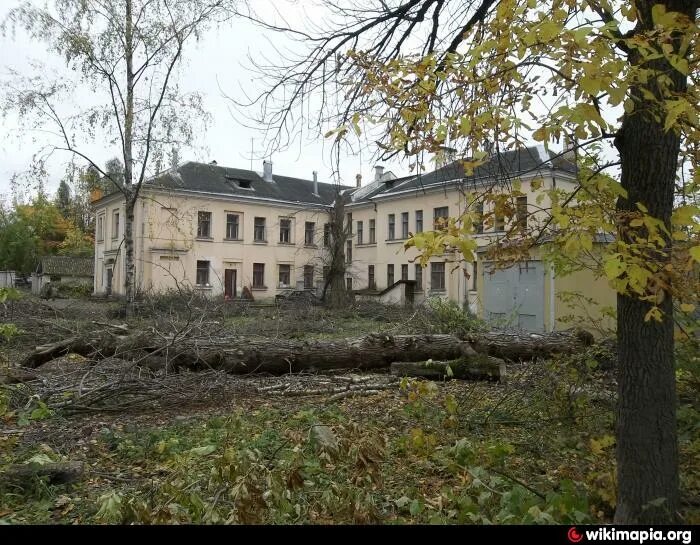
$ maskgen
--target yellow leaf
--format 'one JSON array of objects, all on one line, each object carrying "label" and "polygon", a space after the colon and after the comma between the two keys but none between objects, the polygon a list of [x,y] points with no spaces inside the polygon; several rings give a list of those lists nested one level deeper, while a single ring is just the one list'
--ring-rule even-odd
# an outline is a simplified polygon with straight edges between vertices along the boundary
[{"label": "yellow leaf", "polygon": [[533,139],[537,141],[544,141],[547,137],[547,132],[545,127],[540,127],[540,128],[534,131],[532,135]]},{"label": "yellow leaf", "polygon": [[690,247],[689,252],[691,258],[700,263],[700,246]]},{"label": "yellow leaf", "polygon": [[680,308],[683,312],[687,312],[688,313],[693,312],[695,308],[695,304],[681,303]]}]

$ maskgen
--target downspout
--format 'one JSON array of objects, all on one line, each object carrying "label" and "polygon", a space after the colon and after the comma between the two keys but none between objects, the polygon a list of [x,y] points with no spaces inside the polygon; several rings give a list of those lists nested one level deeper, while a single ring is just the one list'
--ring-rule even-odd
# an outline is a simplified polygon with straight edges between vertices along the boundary
[{"label": "downspout", "polygon": [[550,327],[549,329],[552,333],[555,329],[555,279],[554,268],[550,263],[549,267],[550,271]]},{"label": "downspout", "polygon": [[[550,326],[549,330],[552,332],[556,330],[555,323],[556,317],[555,308],[555,279],[554,268],[552,264],[549,264],[550,276]],[[556,188],[556,181],[554,173],[554,169],[552,169],[552,189]]]}]

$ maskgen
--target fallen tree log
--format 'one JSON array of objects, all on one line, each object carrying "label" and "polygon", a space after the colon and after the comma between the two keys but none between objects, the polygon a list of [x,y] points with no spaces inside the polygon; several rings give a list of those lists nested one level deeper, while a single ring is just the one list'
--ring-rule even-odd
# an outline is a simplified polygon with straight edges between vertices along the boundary
[{"label": "fallen tree log", "polygon": [[579,330],[543,333],[492,331],[473,334],[466,338],[476,352],[512,361],[527,361],[539,358],[547,358],[559,354],[567,354],[577,352],[594,343],[592,334],[584,330]]},{"label": "fallen tree log", "polygon": [[35,368],[52,359],[70,353],[75,353],[97,360],[112,356],[133,361],[152,368],[222,369],[234,374],[263,373],[278,374],[336,369],[367,369],[388,368],[393,361],[453,360],[476,352],[508,360],[527,360],[580,350],[587,344],[573,333],[551,333],[545,334],[492,332],[476,334],[463,341],[451,335],[389,335],[375,334],[353,339],[301,341],[281,339],[261,339],[246,337],[194,337],[170,338],[142,332],[126,336],[101,331],[91,337],[74,337],[52,344],[38,347],[21,362],[22,367]]},{"label": "fallen tree log", "polygon": [[391,374],[397,376],[420,377],[439,380],[446,379],[478,380],[497,381],[502,380],[505,376],[506,370],[505,363],[499,359],[481,355],[475,357],[466,356],[446,361],[439,361],[431,360],[416,362],[405,361],[392,363],[390,369]]},{"label": "fallen tree log", "polygon": [[84,463],[75,461],[73,462],[61,462],[42,464],[35,463],[10,465],[2,474],[2,479],[6,481],[17,483],[28,482],[35,478],[44,478],[51,484],[65,484],[75,482],[82,478],[84,471]]}]

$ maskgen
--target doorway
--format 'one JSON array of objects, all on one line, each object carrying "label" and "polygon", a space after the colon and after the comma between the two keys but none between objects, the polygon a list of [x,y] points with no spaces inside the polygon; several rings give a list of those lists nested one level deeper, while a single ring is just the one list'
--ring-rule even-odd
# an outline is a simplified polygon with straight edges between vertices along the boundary
[{"label": "doorway", "polygon": [[224,293],[225,299],[233,299],[237,297],[237,269],[225,269]]}]

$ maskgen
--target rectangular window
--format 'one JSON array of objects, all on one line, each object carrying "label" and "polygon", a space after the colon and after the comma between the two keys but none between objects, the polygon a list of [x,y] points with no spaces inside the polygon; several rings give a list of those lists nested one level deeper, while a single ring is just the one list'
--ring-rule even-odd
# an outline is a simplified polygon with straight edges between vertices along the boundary
[{"label": "rectangular window", "polygon": [[240,224],[239,219],[240,219],[238,214],[227,213],[226,234],[226,239],[231,240],[236,240],[240,239],[239,226]]},{"label": "rectangular window", "polygon": [[416,233],[420,233],[423,232],[423,211],[418,209],[415,213],[415,217],[416,225],[415,229]]},{"label": "rectangular window", "polygon": [[439,207],[434,209],[434,229],[440,229],[446,225],[447,219],[449,215],[449,211],[448,207]]},{"label": "rectangular window", "polygon": [[357,244],[359,245],[363,244],[363,221],[357,221]]},{"label": "rectangular window", "polygon": [[291,270],[291,266],[287,264],[280,264],[279,267],[279,275],[278,280],[280,288],[290,287]]},{"label": "rectangular window", "polygon": [[445,291],[445,262],[432,262],[431,265],[431,285],[430,287],[431,291]]},{"label": "rectangular window", "polygon": [[392,264],[388,264],[387,267],[387,287],[389,287],[394,284],[394,265]]},{"label": "rectangular window", "polygon": [[104,216],[99,216],[97,222],[97,241],[103,241],[104,239]]},{"label": "rectangular window", "polygon": [[409,216],[408,212],[403,212],[401,215],[402,229],[401,234],[402,232],[402,238],[406,240],[409,236]]},{"label": "rectangular window", "polygon": [[254,217],[254,242],[266,242],[266,219],[263,217]]},{"label": "rectangular window", "polygon": [[209,286],[209,277],[210,261],[202,261],[198,260],[196,264],[197,267],[196,272],[196,285],[201,286]]},{"label": "rectangular window", "polygon": [[346,224],[349,231],[349,236],[352,236],[352,229],[353,225],[352,224],[353,222],[352,217],[352,213],[347,213],[346,216]]},{"label": "rectangular window", "polygon": [[402,264],[401,267],[401,279],[404,280],[408,280],[408,264]]},{"label": "rectangular window", "polygon": [[369,223],[369,243],[371,244],[375,244],[376,242],[376,235],[375,220],[370,218]]},{"label": "rectangular window", "polygon": [[471,282],[471,290],[476,291],[477,289],[477,272],[478,270],[476,261],[474,261],[473,264]]},{"label": "rectangular window", "polygon": [[199,211],[198,213],[198,217],[197,238],[211,238],[211,220],[212,214],[211,212]]},{"label": "rectangular window", "polygon": [[119,234],[120,223],[119,218],[119,212],[120,211],[116,210],[113,212],[112,231],[112,238],[114,239],[118,238]]},{"label": "rectangular window", "polygon": [[265,288],[264,277],[265,277],[264,272],[265,268],[265,264],[261,263],[253,263],[253,283],[252,288]]},{"label": "rectangular window", "polygon": [[352,262],[352,240],[348,240],[346,243],[346,260],[347,264]]},{"label": "rectangular window", "polygon": [[347,277],[346,280],[346,287],[347,291],[352,291],[353,287],[353,282],[351,277]]},{"label": "rectangular window", "polygon": [[505,218],[503,212],[499,210],[500,208],[497,203],[497,208],[494,214],[494,231],[500,232],[505,230]]},{"label": "rectangular window", "polygon": [[415,268],[415,278],[416,284],[415,289],[418,290],[422,290],[422,283],[423,269],[421,265],[416,263]]},{"label": "rectangular window", "polygon": [[323,238],[325,248],[326,247],[330,247],[331,243],[331,233],[330,224],[326,223],[325,225],[324,223],[324,233]]},{"label": "rectangular window", "polygon": [[517,196],[516,210],[517,226],[523,231],[527,228],[528,206],[527,200],[527,196]]},{"label": "rectangular window", "polygon": [[279,243],[291,243],[291,226],[292,222],[291,219],[285,218],[280,219],[280,232]]},{"label": "rectangular window", "polygon": [[474,233],[479,234],[483,233],[483,203],[477,203],[475,206],[475,213],[476,217],[474,221],[473,226]]},{"label": "rectangular window", "polygon": [[315,230],[315,222],[305,222],[305,245],[310,246],[314,246]]},{"label": "rectangular window", "polygon": [[309,265],[305,265],[303,271],[304,289],[313,289],[314,285],[313,286],[314,280],[314,267]]},{"label": "rectangular window", "polygon": [[375,277],[375,269],[374,265],[369,265],[368,268],[368,289],[374,289],[376,288]]},{"label": "rectangular window", "polygon": [[395,238],[395,215],[393,214],[389,214],[388,217],[388,240],[394,240]]}]

